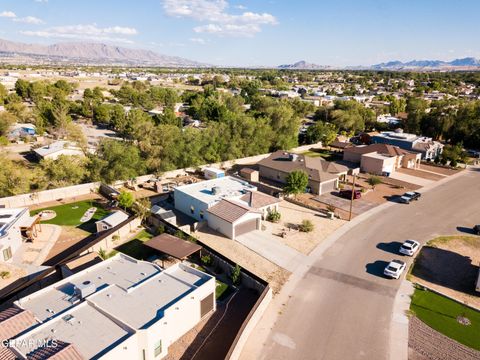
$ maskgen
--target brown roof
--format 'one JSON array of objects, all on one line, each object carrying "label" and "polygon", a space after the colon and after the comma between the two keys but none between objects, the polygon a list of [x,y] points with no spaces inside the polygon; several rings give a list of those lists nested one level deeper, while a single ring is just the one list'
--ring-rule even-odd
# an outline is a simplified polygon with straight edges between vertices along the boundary
[{"label": "brown roof", "polygon": [[344,149],[344,152],[347,152],[361,154],[365,154],[373,152],[378,152],[379,154],[391,156],[398,156],[412,154],[412,153],[397,146],[390,145],[386,144],[373,144],[366,146],[358,146]]},{"label": "brown roof", "polygon": [[239,199],[249,204],[249,206],[255,209],[259,209],[264,207],[267,206],[275,204],[280,202],[281,200],[272,196],[256,191],[249,191]]},{"label": "brown roof", "polygon": [[3,360],[16,360],[17,358],[15,353],[8,347],[4,346],[0,346],[0,359]]},{"label": "brown roof", "polygon": [[243,168],[239,171],[242,173],[249,174],[253,174],[251,173],[257,172],[257,170],[249,168]]},{"label": "brown roof", "polygon": [[[319,182],[323,182],[338,178],[339,173],[347,172],[348,168],[342,165],[327,161],[320,157],[310,157],[299,154],[293,154],[281,150],[271,154],[268,158],[261,160],[258,164],[275,170],[287,173],[297,170],[301,170],[305,172],[309,175],[309,179]],[[292,154],[296,158],[292,159]]]},{"label": "brown roof", "polygon": [[151,239],[144,243],[147,246],[154,249],[174,257],[178,259],[183,259],[196,252],[202,249],[200,245],[184,240],[172,235],[164,233]]},{"label": "brown roof", "polygon": [[248,207],[227,199],[223,199],[206,211],[230,223],[232,223],[239,219],[246,214],[250,212],[255,212],[254,210]]},{"label": "brown roof", "polygon": [[0,312],[0,339],[1,341],[9,339],[15,336],[34,325],[37,324],[33,314],[30,311],[21,309],[16,307],[11,307]]},{"label": "brown roof", "polygon": [[27,360],[83,360],[85,359],[75,347],[73,344],[61,341],[56,338],[56,346],[52,346],[48,347],[47,346],[43,346],[36,349],[27,355]]},{"label": "brown roof", "polygon": [[337,140],[333,142],[329,145],[332,147],[343,149],[348,147],[352,147],[353,145],[353,144],[349,142],[337,141]]}]

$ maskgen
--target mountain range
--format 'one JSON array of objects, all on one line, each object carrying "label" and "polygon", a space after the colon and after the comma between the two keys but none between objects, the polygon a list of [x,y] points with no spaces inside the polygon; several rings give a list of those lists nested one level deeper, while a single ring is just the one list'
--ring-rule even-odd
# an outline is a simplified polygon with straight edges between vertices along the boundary
[{"label": "mountain range", "polygon": [[313,64],[315,63],[309,63],[303,60],[302,60],[292,64],[287,64],[279,65],[278,68],[281,69],[287,69],[308,70],[316,70],[327,69],[332,68],[329,66]]},{"label": "mountain range", "polygon": [[133,49],[98,43],[76,42],[65,42],[49,45],[30,44],[14,42],[0,39],[0,62],[31,64],[67,63],[76,64],[107,65],[153,66],[164,67],[203,67],[208,65],[193,61],[184,58],[159,54],[149,50]]},{"label": "mountain range", "polygon": [[396,70],[421,69],[423,68],[428,69],[457,68],[480,68],[480,60],[472,57],[467,57],[450,61],[432,60],[414,60],[406,62],[397,61],[393,61],[377,64],[370,67],[373,69],[392,69]]}]

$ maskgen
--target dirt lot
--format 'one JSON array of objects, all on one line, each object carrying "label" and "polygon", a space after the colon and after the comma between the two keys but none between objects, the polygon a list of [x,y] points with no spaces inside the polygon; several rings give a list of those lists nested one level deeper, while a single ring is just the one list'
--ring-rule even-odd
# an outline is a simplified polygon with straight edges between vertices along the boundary
[{"label": "dirt lot", "polygon": [[438,174],[440,173],[435,173],[428,171],[424,171],[420,169],[414,169],[400,168],[402,169],[397,169],[397,171],[405,174],[418,177],[429,180],[436,181],[440,180],[446,177],[446,175]]},{"label": "dirt lot", "polygon": [[[264,224],[272,234],[279,234],[283,231],[287,232],[284,238],[279,236],[278,239],[283,243],[306,255],[307,255],[320,243],[324,240],[337,229],[346,222],[339,219],[332,220],[327,218],[316,211],[308,209],[283,200],[280,204],[281,221],[276,224],[265,221]],[[309,233],[300,232],[293,229],[305,219],[310,220],[314,225],[314,230]],[[294,228],[291,230],[288,228]]]},{"label": "dirt lot", "polygon": [[476,308],[480,309],[480,298],[475,291],[475,285],[478,275],[480,259],[480,237],[476,236],[449,236],[436,238],[423,247],[416,260],[411,276],[411,281],[424,285]]},{"label": "dirt lot", "polygon": [[449,176],[457,173],[463,169],[453,169],[445,167],[437,166],[423,163],[420,165],[420,169],[433,172],[440,174]]},{"label": "dirt lot", "polygon": [[265,280],[268,281],[274,293],[278,293],[281,287],[286,281],[290,275],[290,272],[269,261],[238,242],[227,238],[221,234],[205,226],[193,234],[195,237],[234,262]]}]

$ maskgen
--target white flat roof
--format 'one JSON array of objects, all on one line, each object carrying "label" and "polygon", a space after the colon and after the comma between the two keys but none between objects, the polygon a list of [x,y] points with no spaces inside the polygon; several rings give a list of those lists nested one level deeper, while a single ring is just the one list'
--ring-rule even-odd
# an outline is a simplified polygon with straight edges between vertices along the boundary
[{"label": "white flat roof", "polygon": [[79,148],[73,144],[68,141],[58,141],[51,144],[38,148],[34,150],[37,154],[43,157],[60,151],[65,149],[72,150],[76,150],[80,153],[83,153],[80,148]]},{"label": "white flat roof", "polygon": [[[205,203],[210,204],[218,201],[224,198],[235,197],[241,196],[248,191],[257,190],[256,187],[243,180],[229,176],[218,178],[199,182],[182,186],[175,188],[175,191],[179,191],[187,194]],[[217,193],[214,193],[213,188],[217,189]]]},{"label": "white flat roof", "polygon": [[124,221],[128,219],[128,215],[122,211],[118,210],[108,215],[102,219],[96,222],[103,222],[111,226],[112,227],[114,227],[118,225]]},{"label": "white flat roof", "polygon": [[36,349],[41,341],[53,338],[64,342],[73,344],[85,359],[89,359],[94,357],[107,349],[115,347],[117,344],[122,342],[134,333],[134,331],[121,326],[86,302],[85,302],[66,313],[50,321],[35,328],[22,336],[16,338],[15,348],[25,355]]},{"label": "white flat roof", "polygon": [[361,156],[364,156],[372,158],[380,159],[384,160],[387,159],[391,159],[394,157],[392,156],[384,155],[377,152],[373,152],[371,153],[367,153]]},{"label": "white flat roof", "polygon": [[23,212],[27,210],[27,208],[0,208],[0,237],[4,235],[8,229],[9,228],[17,221],[22,214]]},{"label": "white flat roof", "polygon": [[[17,339],[35,339],[54,338],[74,345],[87,359],[106,349],[112,348],[139,329],[148,327],[163,317],[166,309],[173,307],[181,299],[214,277],[182,264],[175,265],[165,270],[151,263],[137,260],[120,253],[115,256],[56,283],[33,294],[18,300],[15,304],[20,307],[31,311],[42,324],[33,328]],[[91,294],[82,299],[75,295],[75,285],[88,284],[94,284]],[[19,346],[20,352],[35,350]]]}]

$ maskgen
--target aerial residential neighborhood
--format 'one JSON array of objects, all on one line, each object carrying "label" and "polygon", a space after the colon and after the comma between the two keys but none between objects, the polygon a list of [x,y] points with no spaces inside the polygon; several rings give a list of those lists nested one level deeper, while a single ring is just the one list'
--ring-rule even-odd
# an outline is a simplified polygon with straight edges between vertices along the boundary
[{"label": "aerial residential neighborhood", "polygon": [[312,2],[264,2],[224,0],[93,1],[23,0],[1,3],[0,68],[0,360],[94,359],[183,360],[321,359],[326,360],[480,360],[480,94],[479,3],[472,1]]}]

